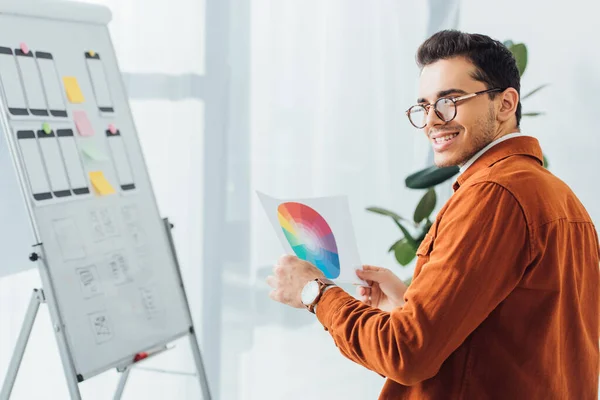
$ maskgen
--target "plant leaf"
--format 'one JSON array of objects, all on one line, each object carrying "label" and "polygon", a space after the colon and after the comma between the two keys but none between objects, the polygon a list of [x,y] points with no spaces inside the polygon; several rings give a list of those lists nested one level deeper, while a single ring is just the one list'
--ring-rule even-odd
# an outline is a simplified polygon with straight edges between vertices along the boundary
[{"label": "plant leaf", "polygon": [[459,167],[455,166],[449,167],[439,168],[435,166],[431,166],[410,175],[405,179],[405,183],[408,188],[415,189],[428,189],[449,179],[459,172]]},{"label": "plant leaf", "polygon": [[549,163],[546,156],[544,154],[543,156],[543,164],[544,168],[548,169],[549,167]]},{"label": "plant leaf", "polygon": [[430,188],[425,194],[420,201],[417,206],[414,213],[414,222],[418,224],[422,222],[424,219],[428,218],[433,211],[435,207],[437,200],[435,189]]},{"label": "plant leaf", "polygon": [[402,231],[407,242],[412,246],[415,251],[418,247],[418,245],[416,241],[408,231],[399,221],[395,220],[395,222],[400,229]]},{"label": "plant leaf", "polygon": [[523,113],[522,116],[530,116],[534,117],[535,116],[543,115],[546,113],[542,112],[529,112],[527,113]]},{"label": "plant leaf", "polygon": [[416,239],[417,244],[421,245],[420,244],[430,229],[432,225],[432,222],[428,219],[425,224],[421,227],[421,230],[419,234]]},{"label": "plant leaf", "polygon": [[388,250],[388,252],[390,252],[394,251],[395,247],[395,246],[399,245],[399,243],[406,240],[407,239],[404,238],[400,239],[393,244],[392,244]]},{"label": "plant leaf", "polygon": [[409,220],[392,211],[379,207],[369,207],[365,209],[371,212],[385,216],[389,216],[390,217],[396,221],[405,221],[410,222]]},{"label": "plant leaf", "polygon": [[537,92],[548,86],[550,84],[543,84],[522,97],[521,100],[523,100],[531,96]]},{"label": "plant leaf", "polygon": [[413,260],[416,255],[416,251],[408,242],[405,238],[398,241],[393,245],[391,249],[393,249],[396,260],[403,266],[407,265]]},{"label": "plant leaf", "polygon": [[527,47],[522,43],[518,43],[516,44],[512,44],[509,49],[515,58],[520,77],[524,74],[527,64],[528,58]]}]

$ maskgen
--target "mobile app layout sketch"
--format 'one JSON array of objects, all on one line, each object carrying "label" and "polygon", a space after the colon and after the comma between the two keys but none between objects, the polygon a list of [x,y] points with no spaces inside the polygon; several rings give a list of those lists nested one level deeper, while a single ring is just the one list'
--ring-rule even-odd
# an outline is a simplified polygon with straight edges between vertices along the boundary
[{"label": "mobile app layout sketch", "polygon": [[94,264],[86,267],[78,268],[76,270],[79,280],[83,296],[86,299],[102,294],[102,290],[99,277],[97,268]]},{"label": "mobile app layout sketch", "polygon": [[91,223],[94,239],[96,241],[101,241],[114,236],[118,235],[118,230],[112,210],[109,207],[104,208],[94,209],[89,211],[90,225]]},{"label": "mobile app layout sketch", "polygon": [[89,319],[95,338],[97,344],[101,344],[110,341],[114,335],[111,323],[109,317],[105,311],[100,311],[88,315]]},{"label": "mobile app layout sketch", "polygon": [[64,260],[71,260],[85,258],[86,254],[81,234],[72,218],[56,219],[52,222],[54,231],[62,256]]},{"label": "mobile app layout sketch", "polygon": [[145,314],[148,319],[153,319],[157,317],[163,310],[161,302],[156,289],[154,286],[150,286],[146,287],[140,287],[139,289],[144,310]]},{"label": "mobile app layout sketch", "polygon": [[146,242],[146,235],[144,230],[138,217],[138,211],[136,206],[132,205],[126,205],[121,208],[121,214],[124,222],[126,226],[127,231],[131,238],[135,247],[143,247]]},{"label": "mobile app layout sketch", "polygon": [[114,284],[118,286],[132,282],[132,279],[129,265],[127,260],[122,252],[117,252],[110,255],[108,261],[109,267]]}]

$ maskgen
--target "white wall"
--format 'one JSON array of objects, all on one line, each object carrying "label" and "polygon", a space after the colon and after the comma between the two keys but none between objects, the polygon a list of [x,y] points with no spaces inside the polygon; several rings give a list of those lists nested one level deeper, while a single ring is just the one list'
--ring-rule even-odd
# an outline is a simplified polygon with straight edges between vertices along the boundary
[{"label": "white wall", "polygon": [[600,33],[595,27],[597,23],[598,7],[596,3],[584,0],[559,1],[547,2],[512,0],[494,3],[471,0],[462,0],[460,28],[466,31],[484,33],[500,40],[511,39],[515,42],[523,42],[528,46],[529,58],[527,69],[522,78],[522,95],[542,84],[549,83],[548,87],[523,102],[523,111],[545,111],[547,115],[523,119],[522,132],[537,137],[550,163],[550,170],[569,185],[587,208],[596,224],[600,224],[600,189],[596,175],[600,169],[600,136],[597,118],[600,105],[600,54],[597,50]]}]

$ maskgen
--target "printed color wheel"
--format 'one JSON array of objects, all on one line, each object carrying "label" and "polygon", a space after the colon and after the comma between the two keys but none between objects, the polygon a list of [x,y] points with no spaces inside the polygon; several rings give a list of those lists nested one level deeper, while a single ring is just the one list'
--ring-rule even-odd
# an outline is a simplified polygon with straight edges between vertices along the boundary
[{"label": "printed color wheel", "polygon": [[293,250],[298,257],[311,263],[321,270],[328,279],[336,279],[340,274],[340,266],[337,245],[332,231],[325,219],[316,211],[307,205],[295,202],[286,202],[278,206],[278,216],[279,222],[287,239]]}]

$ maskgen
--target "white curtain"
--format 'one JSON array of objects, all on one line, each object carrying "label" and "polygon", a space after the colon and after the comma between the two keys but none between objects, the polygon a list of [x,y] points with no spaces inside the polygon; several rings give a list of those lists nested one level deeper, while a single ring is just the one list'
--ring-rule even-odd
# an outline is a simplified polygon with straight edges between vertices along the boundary
[{"label": "white curtain", "polygon": [[[394,266],[394,262],[386,254],[387,248],[399,234],[393,223],[365,211],[365,207],[373,205],[388,207],[409,217],[422,193],[405,189],[404,179],[408,174],[425,166],[428,149],[428,144],[422,133],[411,127],[404,112],[416,99],[418,72],[414,59],[416,49],[425,36],[427,4],[413,3],[408,7],[393,1],[380,1],[367,4],[361,1],[275,1],[263,0],[254,2],[252,17],[251,114],[251,188],[282,197],[304,197],[343,194],[349,196],[359,245],[364,262]],[[252,265],[258,267],[272,263],[281,250],[255,196],[253,202]]]},{"label": "white curtain", "polygon": [[[251,32],[251,190],[260,190],[278,197],[307,197],[344,194],[348,196],[362,262],[391,268],[401,276],[409,277],[411,268],[402,269],[386,251],[401,234],[390,220],[366,212],[365,208],[372,205],[387,207],[410,218],[422,192],[407,190],[403,181],[407,175],[425,166],[429,146],[422,133],[411,127],[404,112],[417,98],[418,71],[414,59],[416,49],[424,38],[427,26],[427,4],[422,2],[406,4],[394,1],[365,2],[358,0],[319,1],[261,0],[252,2]],[[379,376],[343,358],[328,335],[310,314],[303,310],[291,310],[266,300],[268,291],[263,280],[282,250],[256,197],[252,193],[251,226],[251,264],[256,278],[257,304],[253,344],[244,354],[238,399],[317,399],[328,398],[353,399],[376,398],[384,381]]]}]

